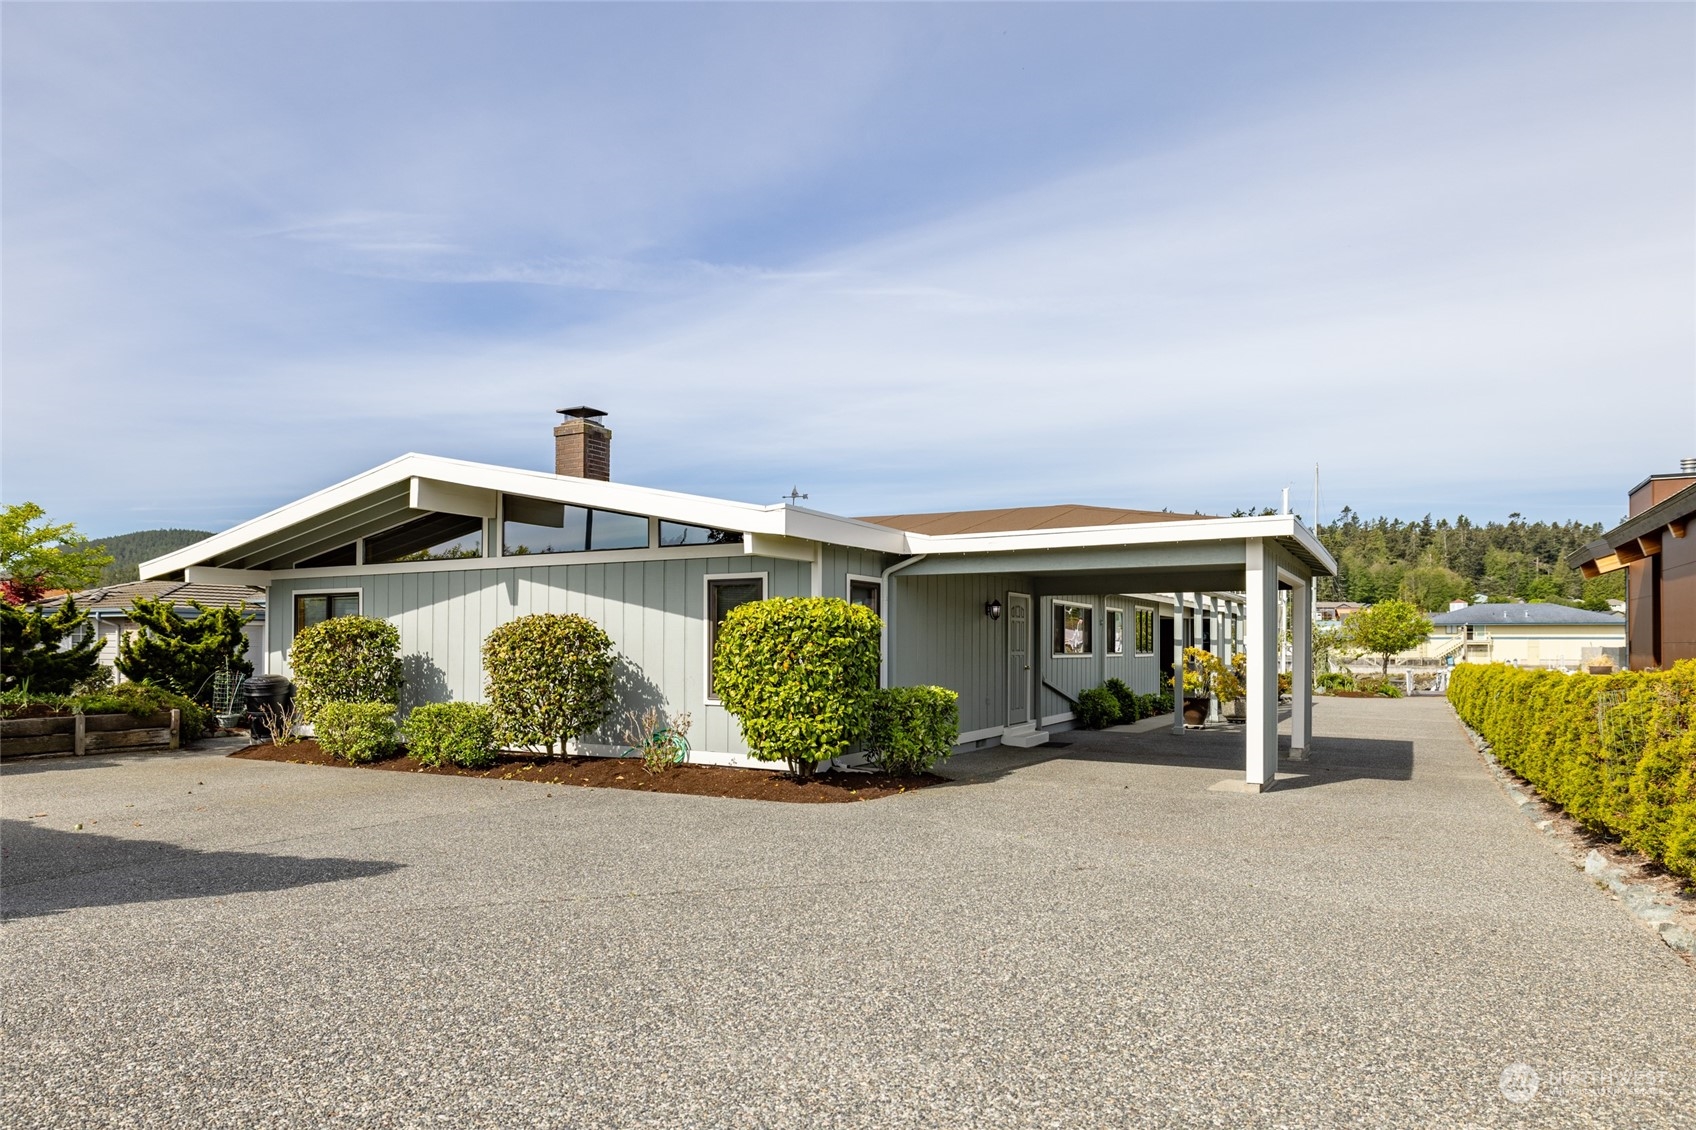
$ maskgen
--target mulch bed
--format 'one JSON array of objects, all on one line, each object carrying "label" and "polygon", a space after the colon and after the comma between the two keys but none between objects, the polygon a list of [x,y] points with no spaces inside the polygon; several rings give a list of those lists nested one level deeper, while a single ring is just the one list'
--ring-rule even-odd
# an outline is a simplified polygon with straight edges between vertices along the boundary
[{"label": "mulch bed", "polygon": [[905,777],[863,773],[824,772],[803,783],[781,772],[710,765],[683,764],[660,774],[648,774],[636,759],[570,757],[562,759],[544,759],[526,755],[503,755],[494,767],[478,770],[449,767],[425,768],[409,756],[399,756],[357,767],[324,752],[315,741],[303,740],[281,747],[266,742],[227,755],[243,759],[413,773],[524,781],[570,787],[589,787],[799,803],[837,803],[870,800],[910,792],[945,780],[933,774]]}]

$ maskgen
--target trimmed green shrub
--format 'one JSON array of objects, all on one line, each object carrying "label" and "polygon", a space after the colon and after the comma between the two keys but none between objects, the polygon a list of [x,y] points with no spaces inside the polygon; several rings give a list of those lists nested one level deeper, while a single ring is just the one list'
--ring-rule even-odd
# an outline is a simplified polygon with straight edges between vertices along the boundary
[{"label": "trimmed green shrub", "polygon": [[196,613],[191,617],[180,616],[172,600],[137,598],[127,613],[140,627],[140,631],[124,632],[114,665],[127,679],[162,686],[211,706],[213,677],[226,668],[240,676],[252,675],[252,663],[245,657],[250,643],[242,628],[255,617],[244,610],[246,606],[209,608],[196,600],[186,602]]},{"label": "trimmed green shrub", "polygon": [[1447,696],[1462,720],[1485,739],[1498,760],[1581,823],[1657,860],[1676,874],[1696,880],[1696,660],[1686,660],[1661,673],[1624,672],[1603,676],[1466,664],[1454,668]]},{"label": "trimmed green shrub", "polygon": [[1111,678],[1103,685],[1114,697],[1118,705],[1118,717],[1120,723],[1133,723],[1143,716],[1139,712],[1139,697],[1121,678]]},{"label": "trimmed green shrub", "polygon": [[73,598],[68,596],[58,609],[49,612],[0,600],[0,689],[18,688],[37,694],[66,694],[96,673],[102,642],[89,626],[89,615],[78,610]]},{"label": "trimmed green shrub", "polygon": [[382,759],[393,753],[396,745],[397,731],[394,715],[395,707],[385,702],[327,702],[320,706],[314,724],[315,739],[325,752],[356,764],[366,763]]},{"label": "trimmed green shrub", "polygon": [[1321,673],[1315,678],[1315,686],[1326,691],[1351,690],[1356,689],[1356,680],[1350,672],[1344,671],[1332,671]]},{"label": "trimmed green shrub", "polygon": [[870,610],[838,598],[773,598],[743,604],[730,612],[722,626],[712,660],[714,688],[726,709],[736,716],[753,757],[764,761],[784,760],[796,776],[809,777],[817,763],[844,754],[852,743],[865,734],[878,684],[882,621]]},{"label": "trimmed green shrub", "polygon": [[497,739],[515,745],[557,747],[563,757],[568,741],[598,728],[612,713],[616,702],[615,655],[611,638],[595,622],[578,614],[531,614],[500,625],[485,638],[483,650],[487,700],[494,716]]},{"label": "trimmed green shrub", "polygon": [[959,736],[958,694],[946,688],[931,686],[880,688],[873,698],[868,729],[864,745],[867,755],[878,768],[893,774],[916,774],[928,771],[936,762],[949,756]]},{"label": "trimmed green shrub", "polygon": [[1119,705],[1116,696],[1104,686],[1087,689],[1081,692],[1074,708],[1074,716],[1078,726],[1087,729],[1102,729],[1115,724],[1119,716]]},{"label": "trimmed green shrub", "polygon": [[1166,685],[1168,689],[1157,694],[1136,695],[1137,718],[1148,718],[1171,713],[1174,708],[1172,696],[1169,690],[1171,681],[1167,680]]},{"label": "trimmed green shrub", "polygon": [[295,638],[288,655],[295,689],[295,700],[304,721],[316,723],[318,712],[329,703],[382,703],[398,707],[403,681],[399,634],[395,626],[383,620],[364,616],[337,616],[301,631]]},{"label": "trimmed green shrub", "polygon": [[497,762],[494,715],[487,705],[465,702],[424,704],[412,710],[402,728],[408,753],[423,766],[435,767],[447,764],[474,769],[487,768]]}]

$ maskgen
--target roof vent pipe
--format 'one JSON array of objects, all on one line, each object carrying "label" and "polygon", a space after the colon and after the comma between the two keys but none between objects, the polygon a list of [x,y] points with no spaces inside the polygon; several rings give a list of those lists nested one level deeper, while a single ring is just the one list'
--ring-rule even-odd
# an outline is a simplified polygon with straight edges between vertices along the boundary
[{"label": "roof vent pipe", "polygon": [[610,451],[611,431],[604,426],[605,411],[585,406],[556,410],[566,419],[552,430],[555,438],[555,474],[605,481],[610,480]]},{"label": "roof vent pipe", "polygon": [[1680,468],[1681,472],[1685,474],[1696,475],[1696,458],[1686,458],[1681,459]]}]

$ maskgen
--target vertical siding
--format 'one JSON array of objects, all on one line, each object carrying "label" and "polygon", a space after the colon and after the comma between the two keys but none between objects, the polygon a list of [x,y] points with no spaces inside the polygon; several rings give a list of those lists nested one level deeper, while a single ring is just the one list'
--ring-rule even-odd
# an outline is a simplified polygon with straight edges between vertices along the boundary
[{"label": "vertical siding", "polygon": [[722,753],[746,753],[737,725],[723,708],[705,703],[705,577],[709,574],[766,573],[768,595],[807,596],[812,581],[809,563],[739,556],[403,573],[274,581],[269,592],[272,632],[265,668],[287,674],[286,648],[293,635],[294,596],[297,591],[359,591],[363,612],[395,624],[412,683],[407,701],[483,699],[482,640],[497,625],[534,612],[573,612],[589,616],[607,631],[628,668],[620,693],[628,706],[659,705],[672,712],[689,711],[694,721],[691,743],[704,750]]},{"label": "vertical siding", "polygon": [[992,621],[983,612],[984,603],[997,598],[1005,604],[1008,591],[1030,591],[1024,576],[1000,574],[908,577],[895,575],[894,626],[891,643],[891,680],[894,685],[939,685],[954,690],[960,695],[961,733],[1004,726],[1006,721],[1006,617]]}]

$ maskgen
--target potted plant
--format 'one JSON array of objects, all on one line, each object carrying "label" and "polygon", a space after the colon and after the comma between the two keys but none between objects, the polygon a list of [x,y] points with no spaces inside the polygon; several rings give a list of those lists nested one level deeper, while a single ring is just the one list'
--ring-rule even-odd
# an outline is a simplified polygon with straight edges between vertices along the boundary
[{"label": "potted plant", "polygon": [[1184,722],[1189,725],[1201,725],[1208,717],[1211,698],[1216,697],[1225,702],[1243,696],[1242,685],[1232,668],[1217,656],[1203,649],[1191,647],[1184,650],[1184,698],[1183,702]]}]

